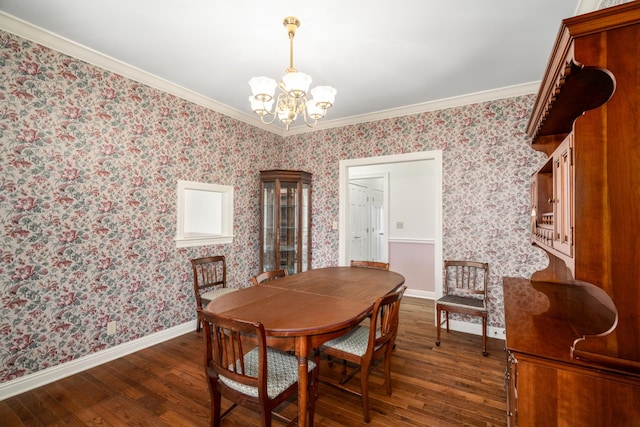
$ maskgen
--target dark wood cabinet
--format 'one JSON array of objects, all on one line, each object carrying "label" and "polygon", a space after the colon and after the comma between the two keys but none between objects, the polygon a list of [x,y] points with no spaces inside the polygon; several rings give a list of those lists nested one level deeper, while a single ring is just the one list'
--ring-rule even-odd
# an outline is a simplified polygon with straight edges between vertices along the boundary
[{"label": "dark wood cabinet", "polygon": [[508,424],[521,426],[558,425],[600,426],[605,425],[640,425],[640,323],[640,234],[637,224],[640,214],[640,0],[563,20],[527,129],[532,139],[532,147],[546,154],[549,159],[531,178],[531,243],[547,251],[550,265],[530,278],[504,278],[504,292],[507,360]]},{"label": "dark wood cabinet", "polygon": [[260,242],[261,252],[260,257],[261,271],[269,271],[279,269],[286,269],[290,275],[311,269],[311,174],[303,171],[277,170],[260,171],[261,187],[261,195],[260,199],[261,209],[261,238]]}]

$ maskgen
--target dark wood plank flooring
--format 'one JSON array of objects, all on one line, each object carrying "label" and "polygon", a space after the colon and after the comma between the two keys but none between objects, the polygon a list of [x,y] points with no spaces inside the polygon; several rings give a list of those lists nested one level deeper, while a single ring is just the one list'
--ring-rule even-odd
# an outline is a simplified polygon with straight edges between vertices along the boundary
[{"label": "dark wood plank flooring", "polygon": [[[202,366],[203,337],[196,331],[0,402],[0,426],[205,426],[209,424],[209,397]],[[506,426],[506,396],[503,384],[505,358],[503,341],[490,338],[488,344],[489,357],[481,355],[481,337],[457,332],[443,333],[441,347],[434,346],[435,336],[433,301],[404,297],[401,310],[400,328],[392,361],[393,394],[389,396],[385,392],[382,375],[370,375],[371,426]],[[364,425],[359,398],[321,383],[314,425],[331,427]],[[257,414],[243,408],[237,408],[223,421],[222,426],[257,426]],[[281,405],[280,411],[289,416],[296,413],[294,400]],[[331,375],[328,365],[323,361],[321,368],[324,375]],[[358,390],[360,381],[357,375],[349,384]],[[274,419],[274,427],[283,424]]]}]

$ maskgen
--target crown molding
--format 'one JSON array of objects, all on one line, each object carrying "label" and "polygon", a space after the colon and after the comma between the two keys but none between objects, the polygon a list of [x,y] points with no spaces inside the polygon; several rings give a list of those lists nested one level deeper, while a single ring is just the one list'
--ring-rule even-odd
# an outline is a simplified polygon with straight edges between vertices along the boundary
[{"label": "crown molding", "polygon": [[306,133],[321,130],[395,118],[440,110],[508,98],[533,94],[536,94],[539,88],[540,81],[532,82],[479,92],[407,106],[377,112],[354,116],[342,119],[323,121],[310,130],[303,127],[290,129],[288,135]]},{"label": "crown molding", "polygon": [[0,28],[26,39],[45,46],[88,63],[113,72],[133,80],[199,105],[253,126],[258,127],[273,133],[283,136],[283,130],[263,124],[253,116],[230,107],[193,91],[123,62],[42,28],[4,12],[0,11]]},{"label": "crown molding", "polygon": [[[181,86],[147,72],[25,21],[4,12],[0,11],[0,29],[13,33],[21,37],[120,75],[225,115],[242,122],[282,137],[394,118],[501,99],[537,93],[540,82],[533,82],[490,90],[381,111],[339,119],[323,121],[312,128],[303,125],[294,127],[288,131],[278,126],[264,124],[256,117],[233,108]],[[598,0],[583,0],[583,2],[593,2]]]}]

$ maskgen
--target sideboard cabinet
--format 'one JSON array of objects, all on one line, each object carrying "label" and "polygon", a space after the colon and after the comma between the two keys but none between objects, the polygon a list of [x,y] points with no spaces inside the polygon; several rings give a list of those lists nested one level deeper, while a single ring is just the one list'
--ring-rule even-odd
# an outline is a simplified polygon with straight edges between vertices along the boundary
[{"label": "sideboard cabinet", "polygon": [[640,114],[640,0],[563,20],[527,128],[533,148],[547,154],[548,160],[531,176],[531,243],[547,252],[549,265],[529,278],[503,278],[507,357],[506,381],[508,396],[508,425],[530,426],[551,425],[640,425],[640,323]]},{"label": "sideboard cabinet", "polygon": [[266,170],[260,172],[261,187],[260,198],[261,214],[260,265],[261,271],[267,271],[279,269],[286,269],[290,275],[310,269],[311,263],[311,174],[307,172],[286,170]]}]

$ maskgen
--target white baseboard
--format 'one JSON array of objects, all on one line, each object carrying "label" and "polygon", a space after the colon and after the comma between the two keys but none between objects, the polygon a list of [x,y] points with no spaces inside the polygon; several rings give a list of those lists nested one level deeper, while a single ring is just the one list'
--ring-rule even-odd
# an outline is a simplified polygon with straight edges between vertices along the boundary
[{"label": "white baseboard", "polygon": [[[480,336],[482,335],[482,327],[481,323],[474,323],[464,322],[457,320],[450,320],[450,330],[461,332],[468,333]],[[490,338],[494,338],[502,340],[505,340],[505,328],[500,328],[488,326],[487,331],[487,336]]]},{"label": "white baseboard", "polygon": [[96,353],[91,354],[69,362],[58,365],[0,384],[0,401],[30,390],[50,383],[138,351],[195,330],[197,325],[195,320],[159,332],[148,335],[133,341],[118,345]]},{"label": "white baseboard", "polygon": [[429,291],[413,290],[408,288],[405,292],[403,296],[413,297],[432,300],[432,302],[435,298],[435,294],[433,291]]},{"label": "white baseboard", "polygon": [[[451,330],[482,336],[482,327],[481,323],[472,323],[455,320],[450,320],[449,326]],[[407,289],[404,295],[407,296],[431,300],[431,304],[435,298],[434,292],[423,291]],[[500,328],[488,326],[487,331],[487,337],[505,340],[505,335],[506,333],[504,328]],[[436,321],[434,314],[434,326]]]},{"label": "white baseboard", "polygon": [[[0,384],[0,401],[19,394],[50,383],[108,362],[195,330],[197,325],[195,320],[141,338],[130,342],[126,343],[59,365]],[[450,320],[450,330],[474,334],[480,336],[482,332],[481,324]],[[433,301],[433,293],[422,291],[412,291],[408,289],[404,295]],[[488,337],[504,340],[505,334],[504,328],[488,327]]]}]

